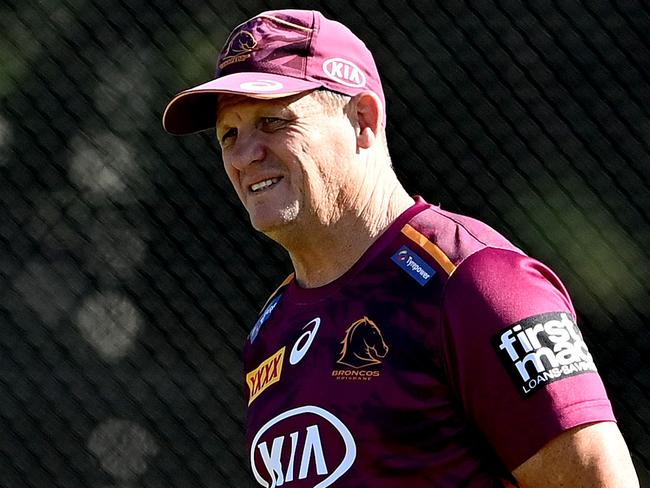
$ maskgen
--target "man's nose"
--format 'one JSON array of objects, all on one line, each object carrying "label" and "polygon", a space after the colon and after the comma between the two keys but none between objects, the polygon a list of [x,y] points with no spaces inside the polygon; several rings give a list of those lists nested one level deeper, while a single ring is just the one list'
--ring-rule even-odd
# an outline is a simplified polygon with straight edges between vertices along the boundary
[{"label": "man's nose", "polygon": [[235,143],[231,156],[231,163],[233,167],[240,171],[253,163],[263,161],[266,156],[266,146],[264,142],[264,138],[255,130],[250,132],[240,132]]}]

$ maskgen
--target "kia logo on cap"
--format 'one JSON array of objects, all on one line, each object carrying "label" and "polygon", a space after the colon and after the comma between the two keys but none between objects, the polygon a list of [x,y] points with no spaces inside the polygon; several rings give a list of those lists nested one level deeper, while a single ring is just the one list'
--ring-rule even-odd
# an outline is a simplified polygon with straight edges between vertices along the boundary
[{"label": "kia logo on cap", "polygon": [[366,75],[357,65],[352,62],[342,58],[330,58],[323,63],[322,67],[327,76],[336,81],[349,87],[360,88],[366,86]]}]

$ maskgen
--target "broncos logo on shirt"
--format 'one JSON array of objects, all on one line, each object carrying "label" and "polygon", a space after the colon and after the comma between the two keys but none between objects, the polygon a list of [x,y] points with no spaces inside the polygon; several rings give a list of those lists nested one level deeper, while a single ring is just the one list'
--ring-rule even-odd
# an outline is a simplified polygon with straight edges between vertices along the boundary
[{"label": "broncos logo on shirt", "polygon": [[362,368],[381,363],[381,359],[385,357],[389,349],[378,326],[372,321],[366,317],[356,321],[346,330],[346,334],[342,342],[343,346],[339,357],[336,363],[356,368]]}]

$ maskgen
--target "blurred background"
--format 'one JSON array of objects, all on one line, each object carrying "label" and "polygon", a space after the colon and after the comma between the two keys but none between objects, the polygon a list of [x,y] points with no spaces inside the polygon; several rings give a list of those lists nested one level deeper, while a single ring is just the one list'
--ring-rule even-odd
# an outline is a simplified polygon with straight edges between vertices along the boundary
[{"label": "blurred background", "polygon": [[650,107],[650,5],[638,0],[361,1],[91,0],[0,0],[0,445],[0,487],[24,488],[251,487],[242,434],[245,406],[239,353],[258,309],[291,268],[283,250],[253,232],[224,174],[212,132],[178,139],[163,132],[160,121],[166,102],[178,91],[211,78],[217,54],[232,27],[263,10],[278,8],[315,8],[351,27],[374,51],[387,94],[389,143],[399,176],[409,191],[447,209],[481,218],[556,271],[571,291],[587,343],[596,358],[643,484],[650,486]]}]

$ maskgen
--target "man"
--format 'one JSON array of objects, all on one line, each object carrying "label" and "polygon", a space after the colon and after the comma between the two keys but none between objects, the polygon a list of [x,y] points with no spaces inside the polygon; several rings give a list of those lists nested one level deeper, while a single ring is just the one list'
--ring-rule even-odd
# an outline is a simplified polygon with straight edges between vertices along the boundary
[{"label": "man", "polygon": [[575,313],[563,284],[547,267],[526,255],[493,230],[478,221],[444,211],[406,193],[393,172],[386,143],[384,96],[374,60],[364,44],[347,28],[312,11],[286,10],[262,13],[234,29],[219,57],[215,79],[178,95],[169,103],[162,121],[167,132],[185,134],[216,127],[225,169],[254,226],[288,250],[295,272],[270,296],[250,334],[244,352],[248,407],[246,431],[252,474],[260,486],[315,487],[633,487],[639,484],[593,360],[575,324]]}]

